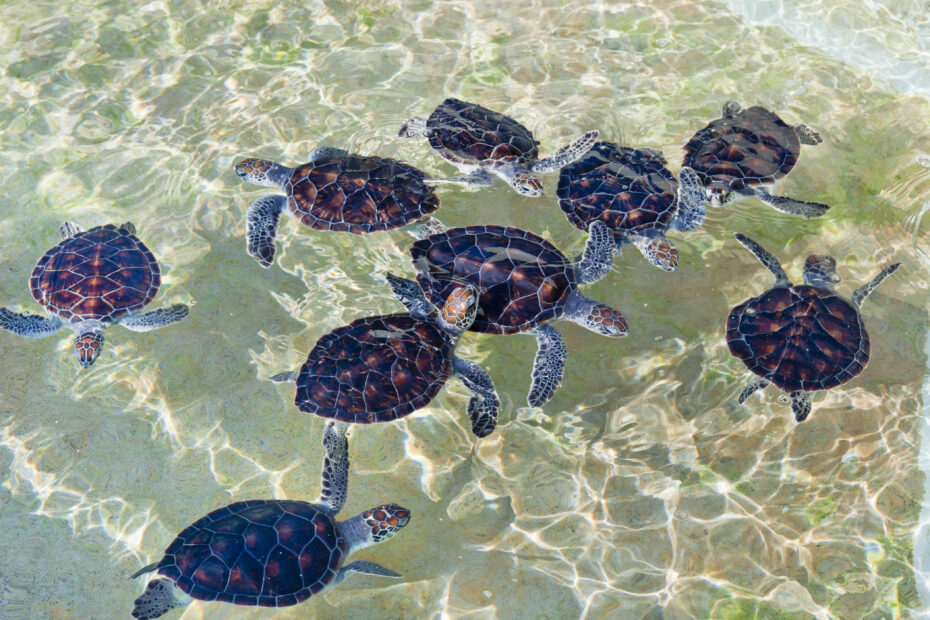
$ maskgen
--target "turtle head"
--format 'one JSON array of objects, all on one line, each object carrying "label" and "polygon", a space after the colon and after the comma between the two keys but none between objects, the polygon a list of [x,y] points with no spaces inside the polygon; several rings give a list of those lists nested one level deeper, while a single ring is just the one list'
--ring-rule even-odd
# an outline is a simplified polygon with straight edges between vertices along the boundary
[{"label": "turtle head", "polygon": [[730,202],[732,191],[727,183],[711,182],[705,186],[705,199],[712,207],[721,207]]},{"label": "turtle head", "polygon": [[824,255],[818,255],[814,254],[807,257],[804,268],[804,281],[807,285],[820,288],[832,289],[836,283],[840,282],[840,277],[836,272],[836,262],[834,258]]},{"label": "turtle head", "polygon": [[677,268],[679,260],[679,256],[677,248],[663,236],[648,238],[637,238],[634,242],[645,258],[652,264],[666,271],[672,272]]},{"label": "turtle head", "polygon": [[538,176],[525,172],[517,172],[510,177],[509,181],[514,190],[523,196],[532,197],[538,197],[543,195],[543,188],[541,180]]},{"label": "turtle head", "polygon": [[446,329],[457,334],[461,334],[471,326],[475,319],[478,307],[478,292],[474,286],[468,285],[455,288],[448,297],[440,313],[439,320]]},{"label": "turtle head", "polygon": [[392,537],[409,522],[412,513],[407,509],[395,504],[385,504],[368,510],[340,524],[339,529],[348,546],[346,555],[358,550],[387,540]]},{"label": "turtle head", "polygon": [[290,170],[278,164],[265,160],[254,158],[248,158],[239,163],[235,167],[236,174],[243,180],[258,185],[268,187],[281,187],[283,183],[287,178]]},{"label": "turtle head", "polygon": [[79,335],[75,338],[74,345],[75,353],[81,366],[84,368],[91,366],[97,358],[104,343],[104,338],[102,332],[98,331],[89,331]]}]

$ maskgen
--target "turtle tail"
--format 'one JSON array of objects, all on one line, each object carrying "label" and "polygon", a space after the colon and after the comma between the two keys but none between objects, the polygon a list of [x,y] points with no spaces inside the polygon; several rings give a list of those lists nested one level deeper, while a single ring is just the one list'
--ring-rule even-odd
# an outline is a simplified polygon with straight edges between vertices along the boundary
[{"label": "turtle tail", "polygon": [[167,579],[155,579],[150,581],[144,593],[135,600],[132,617],[138,620],[150,620],[161,616],[174,608],[185,604],[177,599],[174,594],[175,588],[172,582]]}]

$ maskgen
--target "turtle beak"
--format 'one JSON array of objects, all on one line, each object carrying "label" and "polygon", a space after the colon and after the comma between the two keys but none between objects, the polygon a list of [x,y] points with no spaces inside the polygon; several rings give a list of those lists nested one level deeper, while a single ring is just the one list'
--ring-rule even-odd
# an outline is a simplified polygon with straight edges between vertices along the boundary
[{"label": "turtle beak", "polygon": [[74,343],[75,353],[82,368],[86,368],[92,365],[97,358],[104,342],[103,334],[99,332],[86,332],[75,339]]}]

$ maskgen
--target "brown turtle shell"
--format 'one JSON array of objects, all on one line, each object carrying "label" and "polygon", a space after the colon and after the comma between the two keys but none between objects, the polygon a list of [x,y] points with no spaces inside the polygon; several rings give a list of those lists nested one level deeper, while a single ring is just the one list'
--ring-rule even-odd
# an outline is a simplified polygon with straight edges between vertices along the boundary
[{"label": "brown turtle shell", "polygon": [[319,230],[345,231],[358,234],[395,229],[437,210],[439,206],[439,200],[433,188],[423,183],[424,173],[409,165],[391,159],[369,156],[331,154],[296,167],[285,188],[289,196],[288,208],[306,226]]},{"label": "brown turtle shell", "polygon": [[160,287],[160,270],[156,260],[148,248],[133,234],[125,229],[111,225],[104,225],[82,232],[62,241],[50,250],[38,261],[30,279],[30,287],[33,297],[52,314],[73,323],[89,320],[110,322],[139,310],[153,299]]},{"label": "brown turtle shell", "polygon": [[416,242],[410,250],[416,270],[418,282],[430,301],[440,308],[453,289],[465,283],[475,286],[479,294],[479,305],[476,318],[470,329],[482,333],[509,334],[527,331],[562,314],[566,301],[576,284],[575,272],[571,262],[552,244],[534,233],[511,227],[487,225],[451,229]]},{"label": "brown turtle shell", "polygon": [[713,121],[696,133],[684,147],[686,153],[682,165],[693,168],[705,185],[715,181],[736,189],[773,183],[787,174],[797,162],[800,155],[801,143],[795,130],[773,113],[762,107],[756,106],[741,111],[730,117],[723,117]]},{"label": "brown turtle shell", "polygon": [[395,420],[425,406],[433,399],[452,372],[453,339],[434,323],[405,313],[362,318],[321,337],[298,373],[295,404],[301,411],[350,423],[375,423]]},{"label": "brown turtle shell", "polygon": [[830,290],[805,285],[776,287],[733,308],[727,320],[727,343],[732,354],[742,360],[749,370],[787,392],[829,389],[846,382],[862,372],[869,360],[870,342],[859,312],[853,305]]},{"label": "brown turtle shell", "polygon": [[628,232],[640,235],[660,234],[665,232],[677,210],[677,180],[666,167],[664,158],[658,152],[630,148],[607,142],[597,142],[583,158],[562,168],[557,191],[560,206],[572,225],[586,232],[591,222],[601,220],[612,230],[619,243]]},{"label": "brown turtle shell", "polygon": [[538,156],[538,143],[528,129],[510,117],[490,110],[479,105],[452,98],[448,98],[433,111],[427,121],[429,144],[450,162],[461,164],[492,166],[513,162],[535,161]]},{"label": "brown turtle shell", "polygon": [[210,513],[184,529],[170,545],[156,568],[158,573],[174,581],[180,589],[195,599],[256,606],[281,607],[297,604],[326,587],[335,577],[347,547],[332,516],[307,502],[282,500],[251,500],[231,504]]}]

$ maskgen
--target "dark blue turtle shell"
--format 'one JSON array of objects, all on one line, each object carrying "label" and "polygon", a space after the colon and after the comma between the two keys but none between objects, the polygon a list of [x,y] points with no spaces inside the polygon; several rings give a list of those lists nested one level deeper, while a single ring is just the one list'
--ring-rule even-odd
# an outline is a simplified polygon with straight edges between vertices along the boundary
[{"label": "dark blue turtle shell", "polygon": [[210,513],[183,530],[169,546],[156,568],[158,573],[174,581],[179,588],[195,599],[256,606],[281,607],[297,604],[326,587],[334,579],[347,546],[332,516],[306,502],[282,500],[251,500],[231,504]]}]

